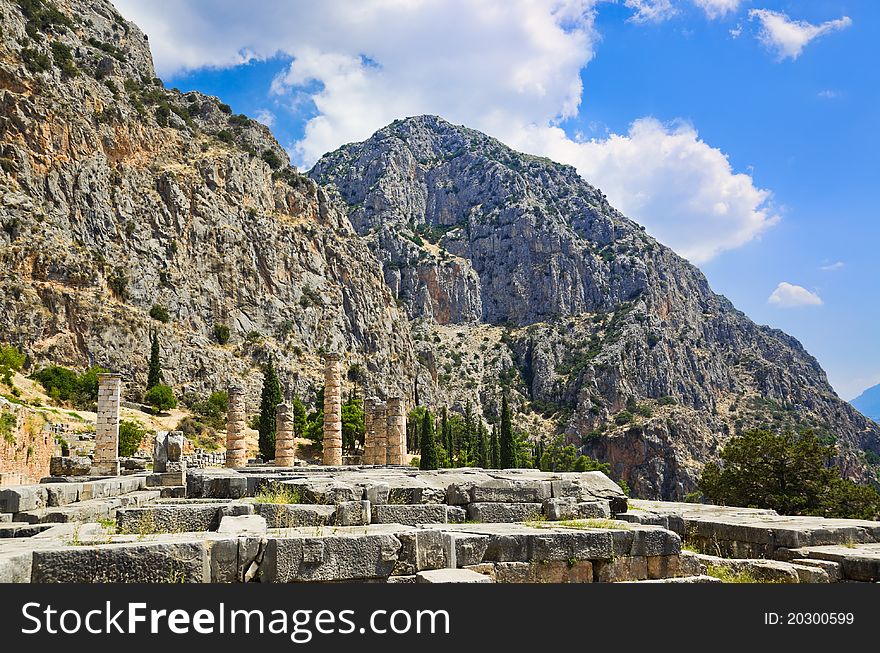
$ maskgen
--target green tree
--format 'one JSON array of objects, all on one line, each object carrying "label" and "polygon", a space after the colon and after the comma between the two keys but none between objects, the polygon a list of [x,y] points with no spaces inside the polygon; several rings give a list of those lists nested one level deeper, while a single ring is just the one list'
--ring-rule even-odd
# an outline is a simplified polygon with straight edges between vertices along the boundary
[{"label": "green tree", "polygon": [[160,354],[160,348],[158,338],[158,332],[154,330],[150,333],[151,343],[150,357],[148,361],[148,375],[146,387],[147,391],[158,385],[163,383],[163,379],[161,367]]},{"label": "green tree", "polygon": [[812,432],[777,434],[756,428],[731,439],[720,452],[721,464],[709,463],[705,468],[699,482],[699,488],[707,499],[715,503],[747,507],[770,508],[784,515],[812,515],[873,518],[880,513],[880,496],[873,488],[858,485],[841,477],[839,470],[829,465],[836,452],[834,446],[823,446]]},{"label": "green tree", "polygon": [[264,461],[273,460],[275,455],[276,425],[276,406],[283,402],[283,394],[280,382],[275,369],[273,360],[270,358],[264,369],[258,427],[259,436],[258,441],[259,452]]},{"label": "green tree", "polygon": [[10,345],[4,345],[0,347],[0,379],[5,384],[9,386],[13,386],[13,376],[15,372],[20,371],[25,361],[25,355],[21,353],[18,349]]},{"label": "green tree", "polygon": [[344,450],[350,452],[354,452],[358,447],[363,445],[365,428],[364,423],[364,413],[362,401],[358,398],[356,393],[352,392],[348,399],[341,407],[342,425],[342,437]]},{"label": "green tree", "polygon": [[306,410],[305,406],[299,397],[294,397],[292,402],[293,416],[293,428],[295,437],[304,439],[308,423]]},{"label": "green tree", "polygon": [[423,414],[419,431],[420,469],[425,470],[433,470],[439,468],[439,464],[435,440],[433,420],[429,411],[425,410]]},{"label": "green tree", "polygon": [[176,407],[177,403],[172,390],[169,386],[163,384],[159,384],[152,387],[144,396],[145,403],[153,407],[156,412],[164,412]]},{"label": "green tree", "polygon": [[490,467],[494,469],[498,469],[500,464],[500,448],[498,438],[497,427],[493,423],[490,440]]},{"label": "green tree", "polygon": [[499,439],[499,464],[501,469],[517,468],[516,451],[516,445],[513,432],[511,420],[511,413],[506,392],[505,392],[502,399],[501,421]]},{"label": "green tree", "polygon": [[119,455],[123,457],[129,457],[134,455],[138,450],[141,443],[148,433],[138,422],[123,420],[119,426]]},{"label": "green tree", "polygon": [[485,426],[481,420],[478,426],[478,454],[477,463],[482,469],[487,469],[491,466],[490,453],[489,436]]}]

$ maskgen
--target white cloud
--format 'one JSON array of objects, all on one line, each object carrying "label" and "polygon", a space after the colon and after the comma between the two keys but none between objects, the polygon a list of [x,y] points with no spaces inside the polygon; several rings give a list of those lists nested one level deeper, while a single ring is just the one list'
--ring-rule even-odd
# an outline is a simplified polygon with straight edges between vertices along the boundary
[{"label": "white cloud", "polygon": [[845,267],[845,263],[841,261],[837,261],[832,263],[831,263],[820,266],[820,271],[835,271],[841,269]]},{"label": "white cloud", "polygon": [[685,123],[665,125],[652,118],[644,118],[634,122],[625,135],[613,134],[606,139],[578,142],[570,141],[559,128],[532,129],[520,142],[512,136],[513,143],[530,151],[541,151],[554,159],[575,165],[581,174],[604,191],[613,205],[645,226],[650,233],[693,262],[700,263],[710,260],[723,251],[738,247],[752,240],[779,220],[769,207],[770,192],[755,187],[750,175],[734,173],[726,156],[700,139],[694,127]]},{"label": "white cloud", "polygon": [[727,14],[736,12],[744,0],[692,0],[693,3],[704,10],[709,19],[724,18]]},{"label": "white cloud", "polygon": [[[598,39],[594,24],[596,0],[364,0],[354,5],[343,0],[321,2],[265,0],[258,11],[237,0],[192,0],[161,4],[145,0],[116,0],[120,11],[146,29],[160,75],[205,66],[233,66],[252,58],[266,59],[280,52],[293,57],[293,63],[272,84],[274,99],[312,117],[305,122],[304,137],[290,148],[296,164],[307,168],[323,154],[345,143],[366,139],[376,130],[400,117],[429,113],[482,130],[519,149],[575,165],[586,179],[603,189],[617,207],[646,226],[659,239],[698,264],[756,237],[777,220],[768,205],[770,193],[755,186],[749,174],[736,174],[723,153],[700,140],[695,129],[687,124],[665,125],[649,118],[635,121],[626,135],[610,134],[599,140],[572,139],[558,126],[561,120],[578,115],[583,90],[580,73],[592,58]],[[641,9],[662,8],[663,3],[641,3]]]},{"label": "white cloud", "polygon": [[625,0],[624,4],[628,8],[633,9],[635,12],[629,20],[639,23],[658,23],[669,19],[678,13],[677,7],[669,0]]},{"label": "white cloud", "polygon": [[806,21],[792,20],[785,13],[764,9],[754,9],[749,11],[749,17],[753,20],[757,19],[761,25],[757,38],[770,49],[775,51],[779,60],[789,58],[793,60],[797,58],[811,41],[825,34],[847,28],[852,24],[852,20],[846,15],[839,19],[827,21],[818,25],[814,25]]},{"label": "white cloud", "polygon": [[819,92],[817,96],[823,99],[834,99],[839,97],[839,92],[831,89],[826,89]]},{"label": "white cloud", "polygon": [[784,308],[791,308],[822,305],[823,301],[818,295],[800,286],[781,281],[776,288],[771,294],[768,299],[768,303]]},{"label": "white cloud", "polygon": [[256,112],[254,117],[257,121],[271,128],[274,125],[276,118],[274,114],[267,109],[261,109]]}]

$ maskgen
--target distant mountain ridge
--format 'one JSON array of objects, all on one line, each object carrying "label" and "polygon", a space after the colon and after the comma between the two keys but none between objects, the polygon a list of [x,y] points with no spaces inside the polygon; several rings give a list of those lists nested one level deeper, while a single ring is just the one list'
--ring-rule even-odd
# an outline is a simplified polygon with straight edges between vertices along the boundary
[{"label": "distant mountain ridge", "polygon": [[854,399],[850,403],[863,414],[876,422],[880,422],[880,383],[867,389]]}]

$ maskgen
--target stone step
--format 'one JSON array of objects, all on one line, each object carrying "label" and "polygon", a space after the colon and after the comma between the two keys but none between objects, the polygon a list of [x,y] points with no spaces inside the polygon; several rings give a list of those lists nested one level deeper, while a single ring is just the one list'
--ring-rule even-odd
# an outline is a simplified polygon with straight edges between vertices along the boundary
[{"label": "stone step", "polygon": [[114,518],[118,509],[130,506],[140,506],[160,498],[160,492],[156,490],[139,490],[126,494],[109,498],[91,499],[59,507],[47,507],[16,513],[15,520],[32,524],[47,523],[64,523],[74,521],[86,522]]}]

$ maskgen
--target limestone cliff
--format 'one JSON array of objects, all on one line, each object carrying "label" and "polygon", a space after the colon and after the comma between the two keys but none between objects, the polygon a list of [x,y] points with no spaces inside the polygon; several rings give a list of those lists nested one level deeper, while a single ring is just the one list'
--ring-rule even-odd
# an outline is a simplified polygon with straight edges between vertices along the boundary
[{"label": "limestone cliff", "polygon": [[[289,167],[287,155],[263,125],[234,114],[216,98],[166,89],[154,75],[147,37],[104,1],[0,2],[0,302],[0,340],[18,344],[28,355],[30,368],[50,363],[78,366],[95,363],[125,373],[130,391],[144,386],[149,330],[159,328],[165,380],[179,389],[202,393],[224,387],[233,376],[247,379],[253,401],[260,377],[250,372],[274,354],[290,392],[303,393],[321,377],[317,354],[323,349],[347,353],[349,364],[362,363],[376,384],[407,391],[415,364],[405,318],[383,282],[379,264],[339,209],[316,184]],[[149,317],[152,306],[165,307],[171,318],[166,324]],[[220,344],[214,335],[217,325],[231,329],[229,343]]]},{"label": "limestone cliff", "polygon": [[800,429],[810,428],[839,445],[839,465],[852,477],[875,480],[862,450],[880,451],[880,429],[835,395],[818,363],[795,339],[779,331],[756,325],[710,288],[703,274],[610,206],[603,193],[579,177],[574,168],[517,152],[478,132],[429,115],[394,122],[364,142],[348,145],[320,159],[309,175],[334,188],[348,204],[350,221],[383,263],[385,281],[412,317],[419,356],[442,394],[459,403],[476,394],[490,413],[496,408],[500,377],[516,391],[520,410],[543,416],[547,429],[559,428],[589,453],[604,460],[642,496],[680,497],[694,488],[700,470],[730,434],[753,425]]}]

